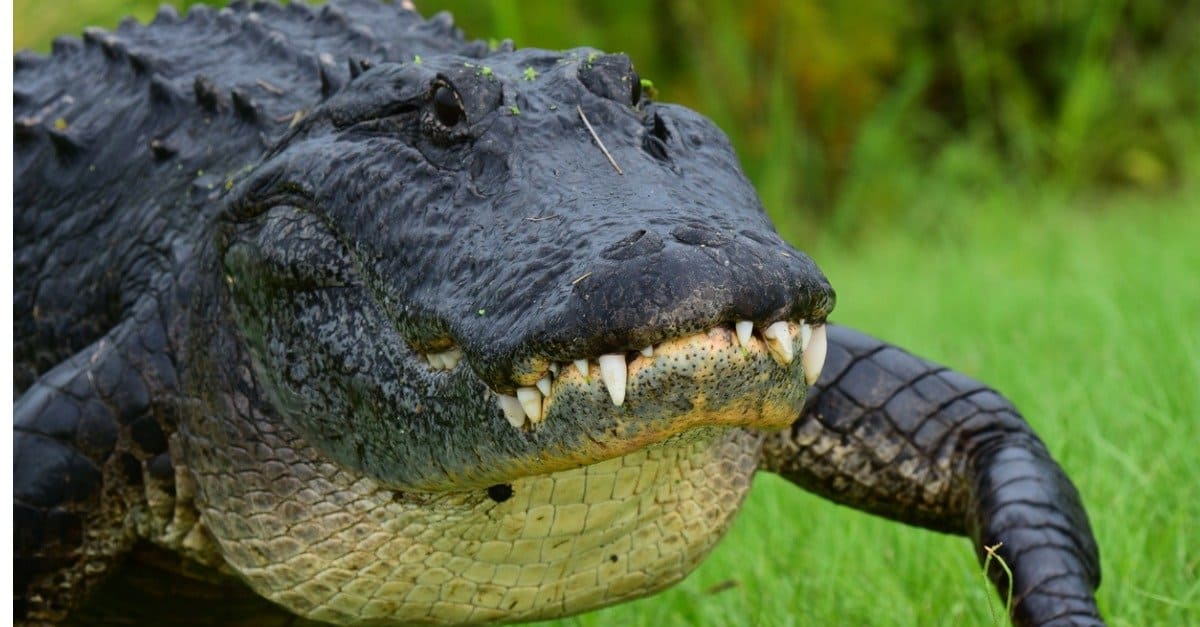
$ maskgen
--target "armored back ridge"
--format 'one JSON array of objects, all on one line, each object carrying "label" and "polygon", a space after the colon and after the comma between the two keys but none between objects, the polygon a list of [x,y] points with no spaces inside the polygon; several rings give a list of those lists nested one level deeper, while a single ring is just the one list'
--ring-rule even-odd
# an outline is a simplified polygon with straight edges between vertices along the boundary
[{"label": "armored back ridge", "polygon": [[695,111],[650,100],[629,58],[588,48],[549,51],[464,41],[445,14],[426,21],[405,6],[348,0],[321,7],[237,3],[218,12],[198,6],[182,18],[165,8],[152,23],[58,40],[47,58],[23,52],[16,57],[15,552],[17,617],[24,622],[291,623],[295,617],[338,624],[479,623],[565,616],[656,592],[690,573],[725,532],[760,468],[842,502],[911,524],[970,536],[978,550],[1002,541],[1018,595],[1013,621],[1039,625],[1064,616],[1099,622],[1092,593],[1100,579],[1097,552],[1076,490],[1010,404],[985,386],[827,321],[836,298],[820,269],[776,234],[723,133]]},{"label": "armored back ridge", "polygon": [[365,2],[342,2],[316,8],[304,4],[238,3],[217,12],[200,4],[184,16],[165,6],[149,26],[128,19],[114,32],[88,28],[82,38],[60,37],[47,57],[25,52],[16,55],[14,76],[16,205],[15,230],[15,349],[18,392],[25,390],[39,374],[103,336],[149,290],[154,277],[173,274],[178,263],[191,260],[192,251],[212,225],[228,186],[244,177],[272,142],[369,65],[449,52],[470,58],[487,54],[485,43],[464,41],[446,14],[428,21],[394,6]]}]

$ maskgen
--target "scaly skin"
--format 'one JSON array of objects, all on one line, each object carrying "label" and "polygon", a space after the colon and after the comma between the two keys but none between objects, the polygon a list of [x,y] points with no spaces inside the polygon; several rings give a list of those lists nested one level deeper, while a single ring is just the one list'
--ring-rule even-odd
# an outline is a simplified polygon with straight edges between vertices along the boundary
[{"label": "scaly skin", "polygon": [[[1092,592],[1101,583],[1098,551],[1078,492],[1013,406],[997,392],[961,374],[916,357],[896,347],[844,327],[829,324],[829,352],[822,376],[812,390],[803,415],[787,431],[767,438],[764,450],[765,468],[831,500],[909,524],[971,537],[982,563],[988,547],[999,547],[996,552],[1013,570],[1012,616],[1017,625],[1102,625]],[[989,574],[1002,594],[1008,593],[1008,577],[994,560]]]},{"label": "scaly skin", "polygon": [[[835,294],[813,261],[778,238],[723,133],[693,111],[647,100],[628,58],[594,51],[495,50],[461,39],[446,17],[426,21],[401,6],[346,0],[325,8],[240,4],[219,14],[205,8],[57,42],[50,57],[18,54],[14,81],[16,188],[15,610],[21,622],[232,624],[468,622],[527,620],[567,615],[655,592],[687,575],[723,535],[758,469],[772,470],[834,500],[913,524],[971,536],[979,549],[996,544],[1015,572],[1017,624],[1096,623],[1097,550],[1075,490],[1014,410],[993,391],[872,339],[826,323]],[[830,364],[810,393],[822,363],[827,333]]]}]

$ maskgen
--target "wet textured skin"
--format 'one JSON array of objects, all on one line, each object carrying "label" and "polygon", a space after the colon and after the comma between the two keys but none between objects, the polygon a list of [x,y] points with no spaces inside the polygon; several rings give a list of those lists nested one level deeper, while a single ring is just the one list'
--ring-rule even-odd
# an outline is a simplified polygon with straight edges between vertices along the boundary
[{"label": "wet textured skin", "polygon": [[[757,469],[770,470],[833,500],[897,520],[971,538],[978,553],[995,544],[1014,572],[1014,623],[1097,624],[1098,554],[1079,495],[1016,410],[993,390],[873,338],[829,324],[827,366],[807,391],[801,359],[779,364],[758,335],[740,347],[730,327],[735,321],[824,323],[834,294],[816,266],[775,234],[722,133],[693,111],[646,100],[627,58],[593,51],[495,50],[461,40],[444,17],[427,22],[397,6],[345,1],[329,9],[240,5],[221,13],[203,9],[57,42],[49,58],[22,53],[15,58],[15,604],[23,621],[288,624],[293,614],[328,622],[524,620],[565,615],[655,592],[688,574],[727,529]],[[495,399],[535,384],[549,365],[625,353],[629,383],[623,405],[612,404],[596,371],[558,370],[541,420],[511,427]],[[453,349],[464,355],[451,370],[431,368],[427,355]],[[584,115],[622,169],[618,175],[584,125]]]}]

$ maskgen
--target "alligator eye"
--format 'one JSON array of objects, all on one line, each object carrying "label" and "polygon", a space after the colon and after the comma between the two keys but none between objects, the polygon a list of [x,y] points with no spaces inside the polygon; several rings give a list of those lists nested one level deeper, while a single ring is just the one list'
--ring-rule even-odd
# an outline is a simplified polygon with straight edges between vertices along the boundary
[{"label": "alligator eye", "polygon": [[632,89],[631,98],[631,105],[635,106],[640,102],[642,95],[642,88],[640,76],[639,76],[636,71],[631,72]]},{"label": "alligator eye", "polygon": [[439,122],[448,128],[455,126],[465,118],[465,112],[458,96],[450,86],[442,84],[438,86],[434,94],[434,112]]}]

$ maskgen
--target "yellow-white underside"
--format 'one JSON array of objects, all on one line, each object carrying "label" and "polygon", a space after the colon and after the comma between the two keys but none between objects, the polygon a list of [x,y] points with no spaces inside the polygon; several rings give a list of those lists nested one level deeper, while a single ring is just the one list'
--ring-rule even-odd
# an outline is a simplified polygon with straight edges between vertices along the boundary
[{"label": "yellow-white underside", "polygon": [[334,623],[379,622],[454,623],[531,620],[573,614],[655,592],[680,580],[709,552],[727,528],[751,484],[761,445],[761,435],[736,429],[704,428],[687,432],[655,446],[597,464],[512,482],[512,498],[496,503],[483,491],[439,494],[400,494],[379,487],[373,480],[348,474],[329,463],[306,467],[314,474],[302,480],[291,475],[262,489],[203,512],[204,523],[220,545],[226,560],[258,593],[304,616]]}]

